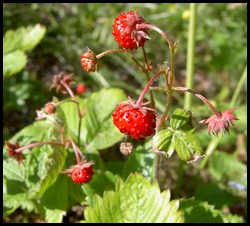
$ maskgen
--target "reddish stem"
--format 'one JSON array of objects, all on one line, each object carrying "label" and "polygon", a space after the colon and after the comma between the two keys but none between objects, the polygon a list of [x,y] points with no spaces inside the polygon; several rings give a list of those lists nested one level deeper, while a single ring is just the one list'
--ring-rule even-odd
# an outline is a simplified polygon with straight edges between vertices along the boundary
[{"label": "reddish stem", "polygon": [[68,84],[61,80],[60,83],[61,81],[61,83],[66,89],[71,97],[74,103],[75,102],[77,106],[78,115],[79,119],[78,130],[78,145],[80,145],[80,138],[81,122],[82,117],[81,112],[79,107],[79,103],[77,102],[74,94],[70,87],[69,88]]},{"label": "reddish stem", "polygon": [[75,100],[75,96],[73,92],[70,87],[69,87],[67,83],[65,83],[62,79],[60,82],[65,88],[68,92],[72,99]]},{"label": "reddish stem", "polygon": [[[82,165],[80,164],[84,161],[84,157],[81,151],[77,146],[71,137],[70,136],[70,141],[74,150],[77,161],[77,163],[80,167]],[[81,159],[79,158],[81,157]],[[80,154],[80,157],[79,156]]]},{"label": "reddish stem", "polygon": [[169,44],[169,48],[172,49],[174,48],[174,46],[171,40],[170,39],[162,30],[155,26],[151,24],[143,23],[139,24],[137,24],[136,27],[137,30],[146,29],[152,29],[156,31],[164,37]]},{"label": "reddish stem", "polygon": [[222,116],[220,112],[218,112],[216,108],[210,103],[210,101],[200,94],[195,91],[185,87],[174,87],[173,90],[182,91],[184,91],[189,92],[193,94],[199,98],[206,104],[208,105],[208,106],[214,113],[217,117],[221,118],[221,116]]},{"label": "reddish stem", "polygon": [[105,55],[112,53],[121,52],[126,52],[129,50],[123,49],[114,49],[112,50],[108,50],[101,53],[97,55],[96,56],[97,59],[99,59]]},{"label": "reddish stem", "polygon": [[146,93],[156,78],[160,76],[160,74],[164,73],[164,71],[160,71],[154,75],[149,81],[146,86],[143,90],[138,99],[135,105],[135,107],[141,107],[142,102]]},{"label": "reddish stem", "polygon": [[19,153],[23,151],[24,150],[29,149],[34,147],[43,145],[47,144],[54,145],[63,146],[64,148],[65,144],[57,142],[36,142],[38,143],[33,143],[19,148],[14,151],[17,153]]}]

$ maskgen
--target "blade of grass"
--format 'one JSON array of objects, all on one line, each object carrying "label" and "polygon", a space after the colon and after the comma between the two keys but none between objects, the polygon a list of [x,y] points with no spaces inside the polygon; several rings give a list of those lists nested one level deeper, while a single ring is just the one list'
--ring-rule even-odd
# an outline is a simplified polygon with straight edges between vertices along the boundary
[{"label": "blade of grass", "polygon": [[[187,56],[187,68],[186,87],[187,87],[191,89],[193,88],[194,68],[195,47],[195,38],[196,28],[197,8],[197,4],[195,3],[190,3],[190,13],[189,24],[188,37]],[[191,105],[191,94],[186,92],[185,95],[184,104],[184,108],[189,109]]]}]

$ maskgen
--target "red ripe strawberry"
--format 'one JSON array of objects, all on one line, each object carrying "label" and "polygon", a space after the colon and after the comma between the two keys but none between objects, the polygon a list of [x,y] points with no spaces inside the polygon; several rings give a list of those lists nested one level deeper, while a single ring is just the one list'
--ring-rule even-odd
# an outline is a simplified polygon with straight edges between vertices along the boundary
[{"label": "red ripe strawberry", "polygon": [[150,109],[145,107],[136,107],[130,102],[123,102],[119,104],[119,105],[116,109],[116,111],[112,114],[113,118],[113,122],[116,127],[120,130],[120,132],[130,136],[131,138],[136,140],[140,139],[144,139],[146,137],[150,136],[155,133],[156,121],[156,116],[153,110]]},{"label": "red ripe strawberry", "polygon": [[72,172],[71,175],[72,180],[76,183],[80,184],[85,183],[87,183],[92,179],[93,173],[92,165],[89,166],[84,168],[79,167],[75,167]]},{"label": "red ripe strawberry", "polygon": [[121,46],[126,49],[130,49],[131,50],[136,49],[141,46],[144,46],[145,41],[146,41],[151,38],[149,38],[147,29],[143,29],[137,30],[135,25],[145,23],[145,21],[137,12],[129,11],[131,12],[122,13],[118,16],[115,19],[113,26],[113,31],[112,33],[115,39],[119,44]]},{"label": "red ripe strawberry", "polygon": [[77,94],[81,94],[85,92],[86,91],[86,87],[82,82],[80,85],[79,83],[76,87],[76,92]]}]

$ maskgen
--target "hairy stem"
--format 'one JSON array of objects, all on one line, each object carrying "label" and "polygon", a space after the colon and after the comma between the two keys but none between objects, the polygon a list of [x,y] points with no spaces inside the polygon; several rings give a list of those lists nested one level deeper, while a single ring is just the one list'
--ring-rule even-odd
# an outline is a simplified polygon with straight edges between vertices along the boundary
[{"label": "hairy stem", "polygon": [[[147,78],[147,82],[148,82],[150,81],[150,77],[149,73],[150,67],[148,63],[146,52],[144,46],[142,46],[143,53],[145,65],[146,69],[145,67],[145,73]],[[152,90],[149,91],[150,95],[150,101],[152,105],[153,108],[155,108],[155,103],[153,94]]]},{"label": "hairy stem", "polygon": [[146,93],[150,87],[157,77],[159,77],[163,72],[164,74],[164,71],[160,71],[156,73],[149,81],[146,86],[143,90],[137,101],[135,105],[137,107],[141,107],[142,103],[143,100]]},{"label": "hairy stem", "polygon": [[172,91],[171,91],[169,92],[168,93],[167,97],[167,101],[166,105],[165,110],[159,119],[159,121],[157,122],[157,126],[158,132],[162,126],[164,126],[165,121],[167,120],[170,107],[172,98]]},{"label": "hairy stem", "polygon": [[142,23],[143,24],[137,24],[136,27],[137,30],[144,29],[152,29],[156,31],[163,36],[168,43],[169,43],[169,47],[170,49],[174,49],[174,46],[172,42],[168,36],[160,29],[154,25],[150,24],[146,24]]},{"label": "hairy stem", "polygon": [[67,83],[62,80],[60,82],[65,88],[68,92],[72,99],[75,100],[75,96],[72,90],[68,85]]},{"label": "hairy stem", "polygon": [[[164,125],[166,119],[167,119],[170,106],[172,98],[172,93],[171,89],[169,93],[168,91],[167,101],[164,113],[163,114],[159,119],[157,122],[156,129],[156,133],[159,132],[160,128]],[[158,183],[159,172],[160,166],[160,162],[161,158],[160,154],[155,152],[155,156],[154,169],[154,182]]]},{"label": "hairy stem", "polygon": [[47,141],[49,142],[38,142],[27,145],[19,148],[14,151],[17,153],[19,153],[23,151],[23,150],[30,149],[34,147],[48,144],[50,145],[54,145],[61,146],[65,147],[65,144],[58,142],[51,142]]},{"label": "hairy stem", "polygon": [[153,179],[155,183],[158,183],[159,174],[160,164],[160,158],[161,156],[159,154],[155,153],[154,164],[154,179]]},{"label": "hairy stem", "polygon": [[144,66],[141,65],[133,56],[130,52],[126,52],[129,57],[137,64],[137,67],[138,65],[140,69],[144,72],[145,72],[145,70]]},{"label": "hairy stem", "polygon": [[112,50],[108,50],[101,53],[97,55],[96,56],[97,59],[99,59],[105,55],[113,53],[122,52],[128,52],[128,50],[124,49],[114,49]]},{"label": "hairy stem", "polygon": [[217,111],[217,110],[210,102],[210,101],[200,94],[195,91],[185,87],[173,87],[173,90],[180,91],[185,91],[193,94],[203,101],[214,113],[217,117],[221,117],[221,113]]},{"label": "hairy stem", "polygon": [[[77,161],[77,165],[78,163],[79,167],[84,160],[85,159],[81,151],[77,146],[71,137],[70,136],[70,141],[72,145],[73,149],[74,150]],[[81,160],[80,158],[81,156]]]},{"label": "hairy stem", "polygon": [[[169,71],[168,69],[168,73],[164,72],[166,85],[165,85],[168,89],[168,96],[166,105],[165,110],[163,114],[160,118],[158,123],[157,124],[157,129],[156,127],[157,132],[158,132],[160,128],[161,128],[168,116],[168,114],[172,98],[172,91],[171,87],[173,86],[174,80],[174,70],[175,58],[174,60],[175,54],[175,46],[170,39],[162,30],[155,26],[151,24],[145,24],[141,23],[143,24],[138,24],[136,25],[136,29],[140,30],[141,29],[152,29],[156,31],[162,36],[164,37],[164,38],[168,43],[171,50],[171,67]],[[154,181],[157,182],[158,180],[159,168],[159,162],[160,158],[156,152],[155,155],[155,170]]]}]

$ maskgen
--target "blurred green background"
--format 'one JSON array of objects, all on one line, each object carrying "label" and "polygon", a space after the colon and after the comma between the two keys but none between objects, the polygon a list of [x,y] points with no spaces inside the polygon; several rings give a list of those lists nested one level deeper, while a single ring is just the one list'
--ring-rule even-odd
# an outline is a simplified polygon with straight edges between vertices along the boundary
[{"label": "blurred green background", "polygon": [[[39,44],[33,50],[28,52],[28,62],[23,70],[14,76],[4,79],[4,127],[4,138],[7,139],[25,125],[31,123],[35,116],[35,109],[38,109],[56,94],[48,91],[53,75],[63,71],[74,73],[78,82],[83,81],[91,92],[99,89],[104,86],[117,87],[124,89],[126,93],[136,99],[146,82],[145,76],[125,54],[112,54],[102,58],[99,74],[88,74],[81,68],[80,59],[87,46],[97,53],[110,49],[119,48],[112,35],[112,25],[115,17],[121,12],[133,10],[138,10],[139,14],[147,21],[156,25],[169,35],[172,41],[180,40],[180,44],[176,56],[176,85],[185,85],[189,8],[189,4],[185,3],[104,3],[77,3],[73,4],[65,3],[3,3],[3,32],[42,23],[46,28],[46,34]],[[246,65],[247,29],[247,9],[246,4],[232,3],[203,3],[198,5],[197,25],[195,55],[195,74],[194,89],[202,93],[208,98],[214,100],[218,104],[227,104],[232,97],[236,85]],[[156,69],[158,64],[163,64],[170,61],[168,45],[164,39],[152,30],[150,34],[151,40],[145,46],[149,61],[152,61]],[[162,94],[156,93],[156,97],[159,102],[159,110],[162,110],[165,99]],[[237,101],[237,107],[246,101],[246,90],[242,90],[242,94]],[[176,105],[183,106],[183,96],[176,95],[174,101]],[[198,105],[203,105],[193,97],[193,109],[197,110]],[[142,59],[142,50],[133,52],[138,60]]]},{"label": "blurred green background", "polygon": [[[179,47],[176,56],[175,72],[176,78],[175,86],[185,86],[186,72],[188,28],[190,4],[186,3],[3,3],[3,34],[10,30],[15,30],[21,27],[34,26],[38,24],[44,25],[46,29],[46,34],[35,48],[27,52],[28,61],[24,69],[12,76],[3,78],[3,141],[8,139],[25,126],[32,123],[36,116],[36,111],[55,96],[61,99],[66,97],[48,89],[54,76],[62,71],[75,74],[76,83],[84,82],[88,89],[82,96],[87,96],[103,87],[118,87],[124,90],[127,95],[134,99],[138,97],[146,82],[145,76],[126,54],[118,53],[108,55],[102,58],[99,73],[88,73],[82,69],[80,61],[81,56],[88,47],[98,54],[109,49],[120,48],[113,38],[112,29],[113,19],[122,12],[138,10],[139,14],[147,21],[159,27],[174,41],[180,40]],[[221,112],[230,108],[229,104],[233,96],[238,83],[246,67],[247,59],[247,5],[243,3],[198,3],[197,8],[197,21],[196,32],[194,89],[209,99]],[[218,148],[226,152],[235,154],[242,162],[246,162],[246,138],[247,120],[246,97],[247,87],[245,81],[236,100],[235,105],[238,109],[235,113],[240,120],[236,122],[236,127],[230,130],[230,135],[223,137]],[[150,41],[146,42],[145,49],[148,56],[148,60],[153,63],[155,73],[158,64],[165,65],[170,59],[168,44],[156,31],[150,31]],[[210,116],[211,112],[200,100],[194,97],[190,111],[194,112],[194,120],[197,127],[198,135],[202,142],[202,146],[206,148],[211,139],[207,134],[207,127],[198,124],[199,120]],[[170,170],[162,173],[163,178],[172,178],[167,181],[162,182],[163,188],[171,185],[179,173],[174,171],[179,163],[172,158],[163,162]],[[173,96],[173,101],[170,111],[174,111],[176,107],[183,107],[184,95],[180,93]],[[166,99],[162,92],[155,92],[158,110],[163,112]],[[137,60],[143,60],[142,50],[132,51]],[[185,191],[192,190],[194,185],[191,180],[189,184],[184,183],[186,187]],[[192,178],[193,172],[188,166],[184,167],[190,170],[187,177]],[[154,85],[162,84],[160,78]],[[178,196],[179,190],[174,195]]]}]

